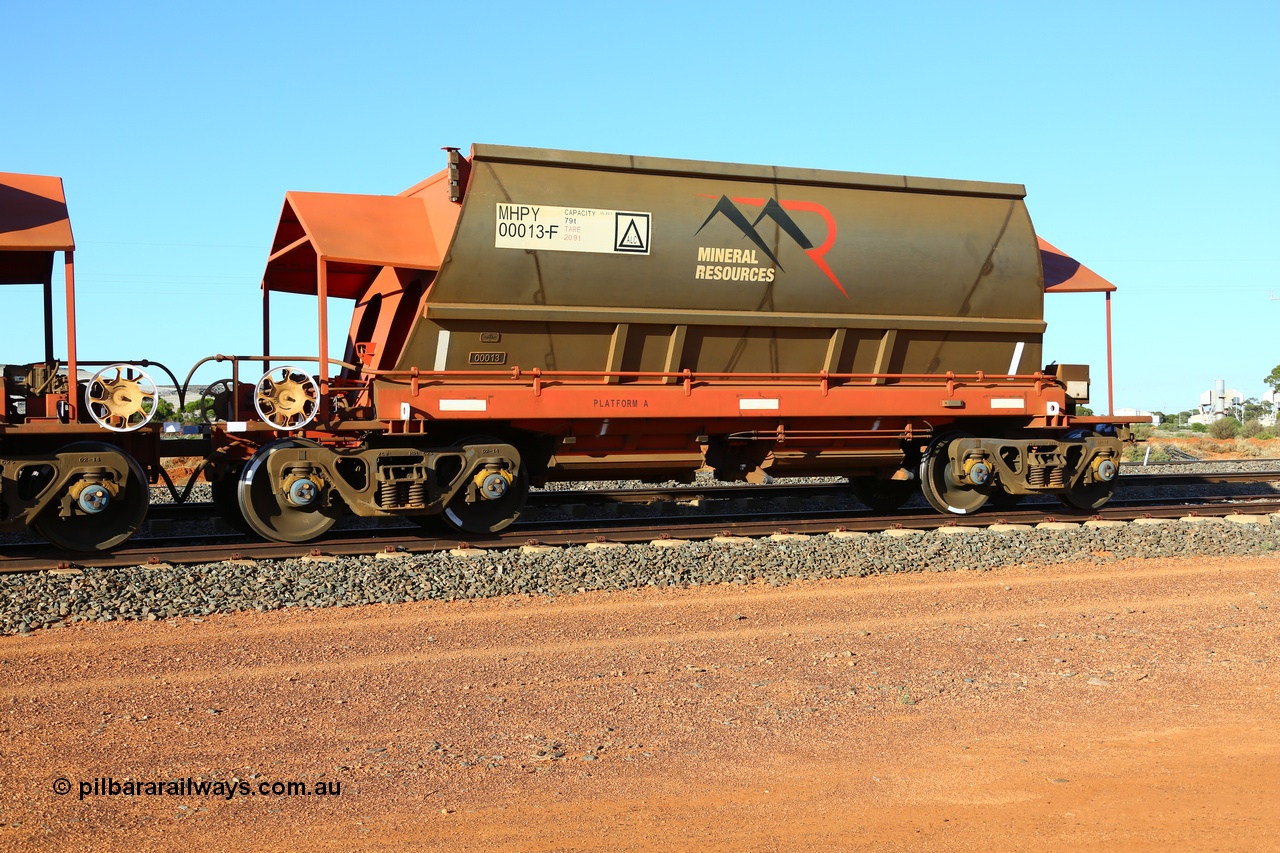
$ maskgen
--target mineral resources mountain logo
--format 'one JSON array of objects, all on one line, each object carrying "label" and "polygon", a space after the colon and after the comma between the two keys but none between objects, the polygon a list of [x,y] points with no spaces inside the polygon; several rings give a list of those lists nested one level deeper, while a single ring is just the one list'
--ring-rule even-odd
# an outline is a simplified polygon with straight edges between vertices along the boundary
[{"label": "mineral resources mountain logo", "polygon": [[[836,243],[837,229],[834,218],[826,208],[814,202],[769,198],[732,197],[721,195],[707,218],[695,233],[699,233],[719,215],[733,224],[757,249],[732,249],[698,246],[698,265],[695,269],[695,278],[715,280],[773,282],[776,270],[784,269],[756,228],[764,219],[770,219],[793,241],[800,247],[843,295],[848,299],[848,294],[825,260],[825,256]],[[811,212],[820,215],[827,227],[826,239],[817,247],[792,218],[787,211]],[[750,220],[740,207],[760,208],[760,213]],[[757,251],[772,263],[773,267],[764,267],[758,260]]]}]

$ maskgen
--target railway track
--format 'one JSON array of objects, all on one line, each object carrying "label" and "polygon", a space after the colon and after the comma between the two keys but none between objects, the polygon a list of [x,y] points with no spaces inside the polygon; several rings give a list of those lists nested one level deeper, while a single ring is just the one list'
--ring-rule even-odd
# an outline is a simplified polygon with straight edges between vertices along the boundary
[{"label": "railway track", "polygon": [[[748,499],[781,500],[794,499],[799,500],[848,495],[848,487],[842,483],[809,483],[778,485],[695,485],[668,487],[536,491],[530,494],[527,505],[531,507],[613,504],[638,504],[668,501],[678,503]],[[1117,481],[1117,489],[1148,488],[1175,486],[1204,486],[1218,484],[1280,482],[1280,460],[1265,460],[1276,462],[1276,468],[1263,471],[1233,471],[1184,474],[1180,473],[1122,474]],[[205,502],[153,504],[149,518],[172,519],[214,515],[213,504]]]},{"label": "railway track", "polygon": [[[966,516],[943,516],[926,507],[883,516],[861,509],[818,506],[758,508],[751,502],[716,501],[715,512],[670,516],[596,518],[522,523],[492,537],[462,543],[455,532],[429,533],[419,528],[347,530],[307,545],[284,545],[228,535],[172,535],[164,539],[132,540],[115,553],[91,557],[55,553],[40,545],[0,547],[0,634],[19,634],[86,621],[200,618],[215,613],[519,595],[554,595],[649,586],[769,583],[905,571],[954,571],[1079,560],[1198,554],[1219,555],[1271,552],[1276,547],[1280,493],[1169,500],[1118,498],[1094,514],[1074,512],[1048,502]],[[679,547],[622,547],[628,543],[660,543]]]},{"label": "railway track", "polygon": [[112,553],[92,556],[51,552],[46,545],[0,546],[0,573],[138,566],[148,567],[240,561],[306,559],[320,561],[349,556],[385,555],[515,548],[525,546],[578,546],[596,543],[639,544],[663,539],[704,540],[719,537],[757,537],[825,534],[842,531],[867,533],[896,529],[985,528],[997,525],[1081,524],[1090,520],[1129,521],[1147,518],[1167,519],[1280,513],[1280,495],[1274,498],[1207,497],[1179,501],[1116,500],[1097,512],[1087,513],[1047,504],[1014,507],[975,515],[951,517],[923,508],[887,515],[844,509],[818,510],[730,510],[707,516],[583,520],[571,523],[555,521],[522,523],[496,535],[463,541],[452,531],[436,535],[416,528],[413,534],[404,529],[347,530],[320,541],[301,545],[257,541],[240,534],[186,535],[131,541]]},{"label": "railway track", "polygon": [[[109,554],[94,555],[60,552],[38,542],[0,545],[0,573],[87,568],[210,563],[229,560],[322,559],[351,555],[423,553],[473,546],[484,549],[517,547],[528,544],[579,545],[595,542],[644,543],[667,536],[698,541],[724,534],[758,538],[781,532],[819,534],[841,529],[868,532],[897,528],[984,527],[999,523],[1032,524],[1060,521],[1082,522],[1090,519],[1131,520],[1147,516],[1173,518],[1189,515],[1226,515],[1238,512],[1261,514],[1280,511],[1280,497],[1202,494],[1196,499],[1129,499],[1123,493],[1134,489],[1195,488],[1280,481],[1280,459],[1269,470],[1180,473],[1124,473],[1116,483],[1121,494],[1100,511],[1091,514],[1069,509],[1055,502],[1029,500],[1022,505],[988,509],[973,516],[945,517],[928,508],[908,509],[886,516],[861,509],[845,483],[690,486],[539,491],[530,495],[531,519],[547,514],[561,516],[521,522],[499,535],[465,540],[442,525],[436,533],[400,522],[375,520],[365,528],[341,530],[313,543],[289,544],[257,541],[224,526],[209,503],[195,502],[152,505],[148,530]],[[197,518],[211,522],[194,535],[181,529]],[[644,516],[640,505],[657,505],[659,514]],[[627,506],[636,507],[637,517],[623,517]]]},{"label": "railway track", "polygon": [[[845,484],[753,485],[667,487],[659,488],[587,490],[541,492],[530,494],[530,504],[535,505],[554,503],[641,503],[659,501],[717,500],[747,498],[767,498],[771,499],[820,497],[847,490]],[[1235,471],[1181,474],[1177,473],[1123,474],[1117,479],[1117,489],[1175,486],[1199,486],[1228,483],[1255,483],[1280,482],[1280,467],[1266,471]]]}]

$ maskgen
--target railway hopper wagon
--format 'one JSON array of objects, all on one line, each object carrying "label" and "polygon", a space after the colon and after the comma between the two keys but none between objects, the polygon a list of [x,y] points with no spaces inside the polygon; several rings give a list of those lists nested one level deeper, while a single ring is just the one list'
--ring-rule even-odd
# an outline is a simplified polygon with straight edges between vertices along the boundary
[{"label": "railway hopper wagon", "polygon": [[[213,388],[209,478],[227,519],[270,539],[301,542],[322,534],[343,513],[425,519],[438,515],[464,533],[494,533],[518,518],[529,486],[553,481],[627,477],[689,480],[706,465],[721,479],[763,482],[778,475],[841,475],[876,509],[894,509],[918,491],[941,513],[971,514],[991,500],[1045,492],[1086,511],[1111,497],[1127,429],[1123,420],[1080,416],[1077,406],[1088,401],[1088,367],[1042,364],[1044,266],[1021,186],[479,145],[467,155],[448,148],[446,169],[395,196],[288,192],[264,275],[264,353],[269,353],[272,293],[317,296],[318,351],[304,362],[287,355],[219,356],[233,375]],[[329,353],[328,319],[342,299],[354,304],[344,353]]]},{"label": "railway hopper wagon", "polygon": [[[0,374],[0,531],[32,530],[63,549],[81,551],[105,550],[120,544],[141,526],[149,507],[149,482],[159,476],[161,451],[159,427],[153,420],[159,397],[146,362],[90,361],[77,356],[74,244],[61,178],[0,172],[0,285],[10,292],[15,285],[36,285],[42,289],[44,348],[40,360],[3,365]],[[62,253],[66,309],[55,312],[54,264],[56,254]],[[66,357],[55,356],[55,328],[61,316]],[[40,323],[40,317],[11,317],[10,322]]]}]

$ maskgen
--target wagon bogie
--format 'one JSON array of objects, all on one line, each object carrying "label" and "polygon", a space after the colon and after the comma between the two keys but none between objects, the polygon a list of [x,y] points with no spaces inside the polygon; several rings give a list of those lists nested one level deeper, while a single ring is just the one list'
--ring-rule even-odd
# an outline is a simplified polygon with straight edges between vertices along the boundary
[{"label": "wagon bogie", "polygon": [[476,436],[446,446],[388,440],[363,445],[325,444],[306,438],[282,438],[260,447],[243,465],[227,463],[216,477],[215,499],[232,524],[242,519],[249,531],[263,538],[280,541],[304,542],[322,535],[342,516],[414,518],[442,513],[459,530],[488,534],[506,527],[518,517],[529,483],[517,448],[487,436]]},{"label": "wagon bogie", "polygon": [[131,536],[143,523],[149,504],[149,485],[144,469],[130,454],[115,446],[95,441],[75,441],[46,452],[29,452],[0,459],[3,476],[0,487],[4,513],[0,528],[18,531],[30,527],[50,542],[66,550],[81,551],[109,550]]}]

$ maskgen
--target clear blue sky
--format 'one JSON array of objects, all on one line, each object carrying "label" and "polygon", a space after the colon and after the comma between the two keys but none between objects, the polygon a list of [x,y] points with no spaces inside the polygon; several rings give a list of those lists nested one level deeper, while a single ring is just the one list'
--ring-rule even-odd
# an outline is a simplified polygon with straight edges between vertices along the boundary
[{"label": "clear blue sky", "polygon": [[[1113,301],[1117,405],[1172,411],[1190,408],[1218,377],[1252,397],[1280,358],[1280,282],[1273,257],[1280,223],[1280,14],[1273,3],[570,3],[28,3],[0,0],[0,76],[5,82],[0,170],[63,176],[75,230],[82,357],[161,360],[180,373],[211,352],[260,353],[260,279],[285,190],[395,193],[443,167],[441,148],[478,142],[1022,183],[1038,233],[1119,285]],[[1094,365],[1094,401],[1106,399],[1102,295],[1047,297],[1046,358]],[[35,288],[10,288],[4,295],[9,328],[0,340],[0,362],[31,361],[41,353]],[[273,310],[277,329],[291,310],[301,330],[314,324],[313,301],[281,302]],[[309,336],[276,334],[279,347],[314,352]]]}]

